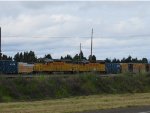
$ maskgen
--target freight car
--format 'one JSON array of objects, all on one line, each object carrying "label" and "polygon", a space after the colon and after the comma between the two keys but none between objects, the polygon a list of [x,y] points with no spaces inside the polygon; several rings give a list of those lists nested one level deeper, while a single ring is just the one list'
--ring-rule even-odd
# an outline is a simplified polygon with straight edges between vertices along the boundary
[{"label": "freight car", "polygon": [[150,64],[142,63],[122,63],[120,64],[121,66],[121,73],[131,72],[132,73],[141,73],[150,72]]},{"label": "freight car", "polygon": [[33,66],[35,65],[31,64],[30,64],[19,62],[7,60],[1,60],[0,63],[0,73],[3,74],[28,74],[33,72]]},{"label": "freight car", "polygon": [[105,65],[106,69],[106,73],[109,74],[116,74],[121,72],[121,65],[118,63],[106,63]]},{"label": "freight car", "polygon": [[18,72],[18,63],[14,61],[10,61],[4,60],[2,61],[0,61],[0,73],[5,74],[17,74]]}]

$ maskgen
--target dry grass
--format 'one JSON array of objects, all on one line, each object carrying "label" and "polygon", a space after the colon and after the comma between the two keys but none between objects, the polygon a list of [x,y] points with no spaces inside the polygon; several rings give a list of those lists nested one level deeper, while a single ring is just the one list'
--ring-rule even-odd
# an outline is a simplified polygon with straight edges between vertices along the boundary
[{"label": "dry grass", "polygon": [[50,100],[37,101],[29,102],[18,102],[4,103],[0,103],[0,113],[68,113],[81,111],[88,110],[105,109],[122,107],[137,106],[146,105],[150,105],[150,93],[141,93],[137,94],[125,94],[107,95],[98,95],[88,96],[84,96],[69,98],[60,99]]}]

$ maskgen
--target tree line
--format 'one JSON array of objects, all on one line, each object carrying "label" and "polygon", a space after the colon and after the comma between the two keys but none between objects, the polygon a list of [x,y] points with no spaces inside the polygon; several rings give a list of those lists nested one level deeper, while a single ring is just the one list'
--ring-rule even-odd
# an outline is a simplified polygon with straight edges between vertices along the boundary
[{"label": "tree line", "polygon": [[148,59],[146,58],[139,59],[137,58],[133,58],[129,55],[127,58],[123,58],[120,60],[115,58],[111,60],[112,59],[106,58],[105,62],[110,63],[148,63]]},{"label": "tree line", "polygon": [[[22,62],[33,63],[44,62],[46,58],[47,59],[51,60],[56,58],[52,58],[51,54],[47,54],[43,57],[39,58],[35,55],[34,51],[28,51],[30,52],[26,51],[28,52],[19,52],[14,55],[14,57],[12,57],[2,54],[1,56],[1,60],[13,60],[18,62]],[[117,59],[116,58],[112,59],[106,58],[104,61],[107,63],[148,63],[148,59],[146,58],[139,59],[137,58],[133,58],[129,55],[127,58]],[[66,56],[62,56],[61,55],[60,60],[69,60],[73,62],[84,61],[89,60],[87,61],[96,62],[96,56],[94,55],[91,56],[90,54],[88,58],[87,59],[84,55],[82,51],[80,53],[75,55],[75,56],[72,57],[72,56],[68,54]]]},{"label": "tree line", "polygon": [[[22,62],[33,63],[44,62],[46,58],[47,59],[51,60],[53,59],[51,55],[52,54],[47,54],[43,57],[38,58],[35,54],[34,51],[31,51],[27,52],[19,52],[14,55],[14,57],[12,57],[2,54],[1,56],[1,60],[13,60],[18,62]],[[82,51],[78,54],[76,54],[73,58],[71,55],[67,54],[67,55],[63,57],[62,55],[60,58],[60,60],[69,60],[75,62],[86,60],[93,61],[91,62],[96,62],[96,56],[94,55],[93,54],[91,58],[91,54],[88,58],[87,60],[86,56],[85,58],[83,53]]]}]

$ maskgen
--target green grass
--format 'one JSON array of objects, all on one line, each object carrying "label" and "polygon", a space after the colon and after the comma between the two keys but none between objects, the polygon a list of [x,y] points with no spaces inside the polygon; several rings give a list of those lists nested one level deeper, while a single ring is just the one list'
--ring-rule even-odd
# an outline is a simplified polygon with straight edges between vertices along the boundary
[{"label": "green grass", "polygon": [[46,76],[34,77],[30,79],[20,77],[18,78],[10,79],[4,78],[0,78],[0,102],[21,101],[35,100],[48,99],[64,98],[68,97],[77,96],[91,95],[100,94],[114,94],[135,93],[141,93],[150,92],[150,78],[149,74],[141,75],[135,75],[131,74],[121,75],[111,77],[100,77],[99,75],[93,74],[89,73],[91,74],[70,75],[58,75]]},{"label": "green grass", "polygon": [[36,101],[24,102],[16,102],[4,103],[0,103],[0,113],[66,113],[79,112],[88,110],[107,109],[122,107],[140,106],[143,105],[150,105],[150,93],[137,93],[133,94],[106,94],[86,96],[80,96],[68,98],[59,99],[49,100]]}]

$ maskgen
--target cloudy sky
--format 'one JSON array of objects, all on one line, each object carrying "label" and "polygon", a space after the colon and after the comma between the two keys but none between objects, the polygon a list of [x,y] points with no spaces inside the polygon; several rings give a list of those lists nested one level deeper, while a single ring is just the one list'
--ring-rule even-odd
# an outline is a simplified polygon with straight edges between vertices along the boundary
[{"label": "cloudy sky", "polygon": [[4,2],[0,1],[0,25],[2,29],[2,49],[3,53],[12,56],[18,52],[33,50],[39,58],[50,52],[52,57],[59,58],[68,54],[73,56],[77,53],[79,53],[79,46],[82,42],[82,49],[85,56],[89,56],[90,52],[90,45],[91,29],[94,28],[94,43],[93,52],[97,57],[97,59],[104,59],[107,57],[113,59],[114,57],[119,58],[127,57],[129,55],[140,58],[145,57],[150,58],[150,2],[136,2],[138,1],[130,2],[129,1],[123,2],[104,2],[100,1],[94,2],[83,2],[79,1],[73,2],[54,2],[50,1],[44,2],[8,2]]}]

